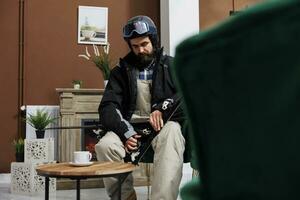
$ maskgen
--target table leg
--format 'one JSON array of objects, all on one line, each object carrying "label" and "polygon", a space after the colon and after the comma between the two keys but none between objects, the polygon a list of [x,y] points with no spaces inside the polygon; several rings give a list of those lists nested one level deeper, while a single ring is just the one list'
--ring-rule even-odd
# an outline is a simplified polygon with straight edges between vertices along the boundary
[{"label": "table leg", "polygon": [[80,179],[76,179],[76,199],[79,200],[80,200]]},{"label": "table leg", "polygon": [[122,187],[121,189],[122,185],[122,182],[121,177],[123,176],[119,175],[118,178],[118,199],[121,200],[121,193]]},{"label": "table leg", "polygon": [[120,174],[117,176],[118,182],[118,186],[115,191],[115,192],[113,193],[118,192],[118,199],[121,200],[122,185],[125,180],[127,177],[131,172],[129,173]]},{"label": "table leg", "polygon": [[45,200],[49,200],[49,177],[45,177]]}]

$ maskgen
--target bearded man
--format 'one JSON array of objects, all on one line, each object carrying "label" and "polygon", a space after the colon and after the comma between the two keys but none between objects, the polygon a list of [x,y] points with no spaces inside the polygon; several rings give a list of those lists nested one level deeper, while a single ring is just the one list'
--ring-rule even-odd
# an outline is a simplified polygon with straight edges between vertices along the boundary
[{"label": "bearded man", "polygon": [[[164,54],[162,48],[159,48],[158,41],[157,28],[151,19],[146,16],[137,16],[128,20],[127,24],[123,28],[123,38],[128,44],[131,51],[123,58],[121,58],[119,63],[111,72],[109,80],[99,107],[99,112],[100,122],[105,128],[107,132],[103,138],[97,143],[96,147],[97,159],[100,161],[113,161],[122,162],[126,154],[137,150],[140,138],[131,122],[132,118],[149,118],[144,124],[154,130],[156,135],[151,144],[154,152],[153,163],[154,171],[152,181],[151,199],[156,200],[176,200],[178,195],[180,182],[182,177],[183,157],[185,149],[185,139],[182,134],[181,127],[181,121],[183,118],[182,110],[177,106],[180,99],[177,95],[170,73],[171,64],[172,58]],[[133,187],[133,178],[130,174],[122,184],[122,199],[136,199],[136,194]],[[117,199],[118,194],[117,190],[118,182],[116,178],[105,178],[104,182],[107,193],[112,200]]]}]

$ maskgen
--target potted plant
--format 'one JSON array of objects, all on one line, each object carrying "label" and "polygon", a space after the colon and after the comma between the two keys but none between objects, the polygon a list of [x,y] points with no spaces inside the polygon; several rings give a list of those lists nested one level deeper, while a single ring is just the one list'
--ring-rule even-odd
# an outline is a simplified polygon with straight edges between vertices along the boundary
[{"label": "potted plant", "polygon": [[72,81],[73,85],[73,88],[76,89],[80,89],[82,86],[82,80],[74,80]]},{"label": "potted plant", "polygon": [[93,62],[96,66],[97,68],[101,70],[103,76],[104,82],[104,86],[106,86],[107,81],[109,78],[111,67],[110,68],[111,63],[109,55],[109,42],[107,45],[103,46],[102,45],[99,51],[99,48],[95,45],[93,45],[94,52],[94,56],[91,56],[89,52],[87,47],[86,46],[85,53],[86,54],[81,54],[77,56],[82,57]]},{"label": "potted plant", "polygon": [[22,138],[17,139],[13,140],[13,141],[12,145],[13,144],[15,148],[15,152],[16,162],[24,162],[24,139]]},{"label": "potted plant", "polygon": [[29,114],[28,118],[27,116],[26,119],[27,123],[29,123],[32,127],[36,129],[36,137],[39,138],[44,138],[45,130],[46,127],[50,124],[54,122],[58,118],[52,117],[43,109],[37,109],[36,114]]}]

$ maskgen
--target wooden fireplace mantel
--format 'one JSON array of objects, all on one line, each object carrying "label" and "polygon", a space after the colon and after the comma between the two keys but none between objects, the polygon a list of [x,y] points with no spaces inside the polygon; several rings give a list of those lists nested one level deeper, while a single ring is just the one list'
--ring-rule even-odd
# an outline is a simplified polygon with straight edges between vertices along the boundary
[{"label": "wooden fireplace mantel", "polygon": [[100,94],[102,95],[104,91],[104,89],[100,89],[84,88],[79,89],[69,88],[56,88],[56,91],[59,93],[65,92],[69,93],[82,94],[86,93],[87,94]]}]

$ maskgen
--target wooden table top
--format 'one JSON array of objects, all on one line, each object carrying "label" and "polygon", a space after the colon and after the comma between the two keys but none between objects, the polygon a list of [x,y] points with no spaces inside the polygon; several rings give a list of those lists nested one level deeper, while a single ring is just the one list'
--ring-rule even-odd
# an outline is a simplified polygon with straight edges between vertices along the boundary
[{"label": "wooden table top", "polygon": [[69,163],[57,163],[47,164],[41,165],[36,168],[36,170],[39,175],[50,176],[83,176],[99,176],[114,175],[131,172],[136,168],[136,166],[130,163],[114,162],[94,162],[92,165],[88,166],[74,166]]}]

